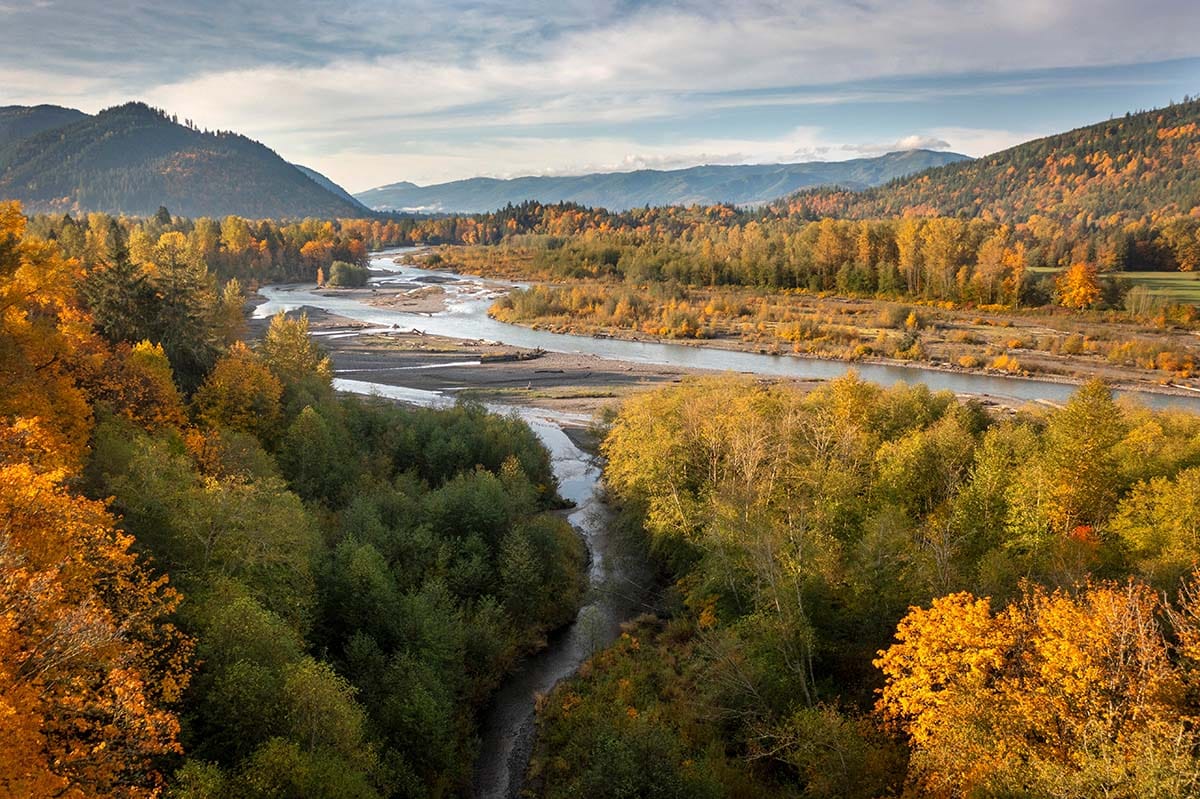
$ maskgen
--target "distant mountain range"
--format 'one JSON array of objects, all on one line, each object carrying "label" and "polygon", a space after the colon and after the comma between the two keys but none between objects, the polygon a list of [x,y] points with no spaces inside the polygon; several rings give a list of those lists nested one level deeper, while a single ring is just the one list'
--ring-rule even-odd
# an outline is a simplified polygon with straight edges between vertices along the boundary
[{"label": "distant mountain range", "polygon": [[1132,114],[1030,142],[975,160],[954,153],[915,150],[838,162],[696,167],[669,171],[647,170],[562,177],[474,178],[424,187],[403,181],[352,195],[316,170],[289,163],[266,146],[235,133],[202,131],[141,103],[129,103],[92,114],[52,105],[0,107],[0,199],[19,199],[29,212],[108,212],[150,216],[160,205],[186,217],[238,215],[250,218],[361,217],[379,211],[443,213],[482,213],[532,200],[544,203],[570,202],[617,211],[643,206],[710,204],[768,205],[778,210],[813,217],[885,218],[909,214],[971,216],[1018,223],[1039,215],[1067,224],[1106,225],[1195,213],[1200,206],[1200,100],[1189,100],[1160,109]]},{"label": "distant mountain range", "polygon": [[545,203],[569,202],[616,211],[645,206],[729,203],[741,205],[763,204],[808,187],[835,185],[851,189],[864,189],[934,167],[969,160],[964,155],[926,150],[912,150],[846,161],[785,164],[701,166],[669,171],[647,170],[562,177],[524,177],[511,179],[475,178],[428,186],[400,182],[372,189],[355,195],[363,204],[380,211],[465,213],[486,212],[532,199]]},{"label": "distant mountain range", "polygon": [[1195,215],[1200,207],[1200,100],[1189,100],[1158,109],[1131,114],[1032,141],[975,160],[949,165],[865,191],[814,190],[801,193],[775,205],[813,217],[885,218],[911,214],[979,217],[1008,222],[1022,222],[1039,215],[1065,225],[1110,226],[1171,216]]},{"label": "distant mountain range", "polygon": [[17,199],[31,212],[102,211],[135,215],[152,215],[160,205],[185,216],[222,216],[232,214],[249,218],[360,217],[370,212],[321,174],[289,163],[264,145],[232,132],[202,132],[142,103],[129,103],[92,115],[56,106],[0,107],[0,199]]}]

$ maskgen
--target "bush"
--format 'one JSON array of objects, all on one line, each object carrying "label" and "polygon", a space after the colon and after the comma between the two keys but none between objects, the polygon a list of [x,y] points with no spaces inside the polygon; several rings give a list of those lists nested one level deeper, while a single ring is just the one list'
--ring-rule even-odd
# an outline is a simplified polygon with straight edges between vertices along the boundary
[{"label": "bush", "polygon": [[333,287],[361,287],[366,285],[369,275],[369,270],[365,267],[342,261],[334,261],[331,266],[328,279],[325,285]]}]

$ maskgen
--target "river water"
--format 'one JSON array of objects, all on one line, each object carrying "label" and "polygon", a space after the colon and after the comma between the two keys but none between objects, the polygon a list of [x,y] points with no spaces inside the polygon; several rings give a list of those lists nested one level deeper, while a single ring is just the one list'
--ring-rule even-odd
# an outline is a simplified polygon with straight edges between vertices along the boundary
[{"label": "river water", "polygon": [[[561,424],[584,424],[591,420],[585,416],[533,408],[488,404],[489,411],[521,416],[549,450],[560,495],[576,504],[567,519],[584,539],[590,555],[588,592],[572,624],[552,637],[545,649],[525,660],[495,695],[481,726],[481,744],[475,772],[475,795],[481,799],[507,799],[518,795],[533,746],[536,728],[535,697],[547,694],[561,680],[573,674],[586,659],[618,637],[621,623],[635,614],[642,599],[647,595],[652,576],[647,563],[637,550],[613,535],[609,512],[599,494],[600,469],[594,458],[578,448],[562,430]],[[454,399],[438,392],[339,378],[334,383],[340,391],[381,396],[428,407],[452,406]]]},{"label": "river water", "polygon": [[[446,288],[447,310],[431,315],[370,306],[348,296],[318,290],[315,285],[267,286],[259,291],[268,300],[254,310],[257,318],[309,306],[385,329],[417,329],[430,334],[486,340],[556,352],[589,354],[609,359],[788,377],[834,378],[854,368],[862,378],[885,385],[902,382],[925,384],[932,389],[1004,397],[1017,400],[1063,402],[1075,387],[1053,382],[873,364],[855,364],[672,344],[651,343],[558,334],[501,323],[489,318],[485,312],[494,299],[518,284],[397,265],[393,259],[411,249],[373,254],[372,269],[385,274],[371,278],[371,285],[418,287],[437,284]],[[548,693],[558,681],[573,674],[588,657],[618,637],[621,623],[635,614],[650,582],[649,566],[612,533],[609,513],[599,494],[600,469],[592,457],[578,448],[563,431],[562,425],[588,423],[587,417],[543,409],[490,404],[489,410],[520,415],[532,428],[550,452],[561,495],[577,504],[568,519],[584,538],[590,554],[589,589],[584,604],[569,627],[552,638],[545,649],[524,661],[498,692],[481,725],[481,746],[475,774],[476,796],[488,799],[508,799],[518,794],[533,745],[536,696]],[[340,391],[378,395],[429,407],[452,405],[455,398],[443,393],[353,379],[348,371],[334,381]],[[1129,392],[1150,407],[1181,407],[1200,411],[1200,398]]]},{"label": "river water", "polygon": [[[928,368],[865,363],[849,363],[785,355],[771,355],[680,344],[643,342],[554,333],[499,322],[487,316],[487,309],[497,296],[520,284],[478,278],[396,264],[393,259],[413,248],[377,253],[371,259],[372,270],[389,273],[372,279],[372,285],[441,285],[447,291],[447,310],[431,315],[370,306],[348,296],[318,290],[315,285],[267,286],[260,291],[268,300],[254,311],[257,318],[306,306],[324,309],[342,316],[386,328],[417,329],[429,334],[488,340],[521,347],[567,353],[590,354],[606,359],[785,377],[830,379],[854,369],[863,379],[886,386],[898,383],[925,384],[931,389],[1007,398],[1013,400],[1063,402],[1074,392],[1076,386],[1046,380],[946,371]],[[1200,393],[1195,397],[1129,391],[1139,402],[1154,408],[1176,407],[1200,411]]]}]

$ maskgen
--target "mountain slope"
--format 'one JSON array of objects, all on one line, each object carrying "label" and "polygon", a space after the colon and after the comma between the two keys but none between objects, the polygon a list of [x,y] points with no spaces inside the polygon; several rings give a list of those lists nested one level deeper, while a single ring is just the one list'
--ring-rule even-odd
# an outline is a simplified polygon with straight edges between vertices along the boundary
[{"label": "mountain slope", "polygon": [[326,190],[332,193],[357,207],[362,212],[370,214],[371,210],[360,201],[338,184],[323,174],[311,168],[298,164],[291,164],[297,169]]},{"label": "mountain slope", "polygon": [[484,212],[532,199],[545,203],[570,202],[617,211],[646,206],[728,203],[739,204],[762,204],[809,186],[832,185],[860,188],[881,184],[897,177],[967,158],[958,154],[916,150],[840,162],[720,166],[703,166],[671,171],[647,170],[622,173],[599,173],[566,177],[526,177],[511,179],[476,178],[422,187],[403,181],[356,194],[357,199],[374,209],[417,210],[452,212]]},{"label": "mountain slope", "polygon": [[1200,204],[1200,100],[1193,100],[1160,109],[1134,114],[1033,141],[972,161],[953,164],[862,192],[812,191],[788,199],[788,210],[814,216],[887,217],[916,213],[965,216],[1017,222],[1038,215],[1087,226],[1107,226],[1129,221],[1193,213]]},{"label": "mountain slope", "polygon": [[259,142],[228,132],[207,133],[180,124],[142,103],[128,103],[60,127],[46,129],[25,138],[0,142],[0,198],[21,200],[28,211],[104,211],[137,215],[152,214],[161,204],[184,216],[218,216],[234,214],[250,218],[319,216],[324,217],[362,216],[362,209],[326,189]]},{"label": "mountain slope", "polygon": [[37,134],[43,131],[60,127],[87,119],[88,115],[78,110],[52,105],[31,106],[8,106],[0,107],[0,147]]}]

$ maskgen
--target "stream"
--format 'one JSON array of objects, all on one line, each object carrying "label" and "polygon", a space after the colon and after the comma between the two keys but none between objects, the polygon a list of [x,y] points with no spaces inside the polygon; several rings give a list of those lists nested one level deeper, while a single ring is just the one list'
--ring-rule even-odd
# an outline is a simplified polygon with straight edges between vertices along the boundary
[{"label": "stream", "polygon": [[[830,379],[854,369],[863,379],[881,384],[916,383],[961,394],[982,394],[1024,401],[1065,402],[1076,386],[1041,380],[943,371],[929,368],[843,362],[761,354],[695,346],[559,334],[501,323],[486,316],[494,299],[519,284],[394,264],[394,259],[416,247],[372,254],[370,285],[415,289],[438,284],[446,291],[446,310],[432,315],[372,306],[346,295],[320,290],[314,285],[265,286],[259,291],[267,300],[254,310],[256,319],[308,306],[372,325],[363,331],[333,333],[338,336],[401,329],[457,338],[482,339],[525,348],[593,355],[607,359],[787,377]],[[563,431],[563,425],[584,425],[591,421],[586,416],[530,407],[487,404],[490,411],[518,415],[527,422],[550,452],[561,495],[576,504],[568,519],[585,540],[590,554],[589,590],[574,622],[551,638],[546,648],[525,660],[500,688],[482,722],[480,751],[475,770],[475,794],[482,799],[509,799],[518,795],[534,742],[536,696],[548,693],[558,681],[573,674],[586,659],[618,637],[621,623],[635,614],[651,580],[647,564],[611,533],[609,512],[599,494],[600,469],[593,457],[579,449]],[[454,395],[354,379],[347,370],[333,382],[338,390],[386,397],[432,408],[454,404]],[[1200,411],[1200,398],[1129,391],[1139,402],[1154,408],[1177,407]]]},{"label": "stream", "polygon": [[[652,577],[645,559],[612,534],[609,512],[599,495],[600,469],[593,457],[578,448],[562,430],[561,424],[585,424],[591,421],[588,416],[494,403],[485,405],[490,411],[521,416],[548,449],[560,495],[576,504],[567,519],[584,539],[590,555],[587,594],[571,625],[551,637],[546,648],[523,661],[495,695],[481,726],[481,744],[475,772],[475,795],[481,799],[507,799],[518,795],[533,747],[536,728],[535,697],[546,694],[562,679],[572,675],[584,661],[618,637],[621,623],[635,614],[642,599],[646,596]],[[333,384],[340,391],[385,397],[427,407],[453,406],[454,398],[438,392],[339,378]]]}]

